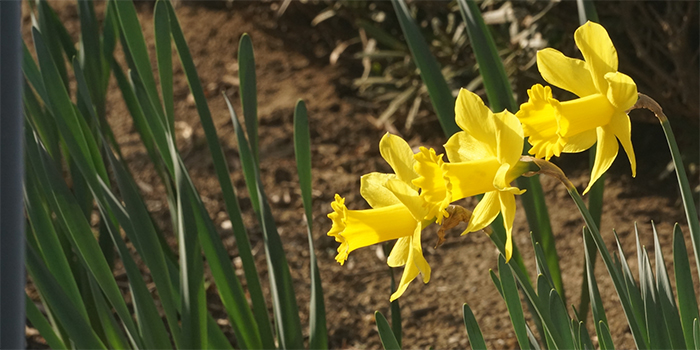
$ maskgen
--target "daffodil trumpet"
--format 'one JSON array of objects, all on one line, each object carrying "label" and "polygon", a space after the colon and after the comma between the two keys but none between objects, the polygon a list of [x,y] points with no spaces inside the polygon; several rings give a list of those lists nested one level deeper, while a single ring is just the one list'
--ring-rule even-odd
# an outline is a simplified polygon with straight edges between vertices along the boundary
[{"label": "daffodil trumpet", "polygon": [[590,188],[611,165],[618,153],[618,140],[628,157],[631,166],[632,176],[636,176],[636,161],[631,141],[631,125],[627,111],[637,100],[637,86],[630,77],[618,71],[618,60],[617,53],[607,32],[601,25],[591,22],[587,22],[576,30],[574,39],[583,56],[584,60],[567,57],[557,50],[549,48],[537,52],[537,66],[545,81],[577,95],[578,99],[561,102],[554,98],[550,87],[537,84],[528,90],[529,101],[521,105],[516,115],[522,123],[524,134],[532,146],[529,153],[539,158],[549,159],[562,153],[575,153],[585,151],[597,142],[597,150],[589,184],[583,193],[587,193]]}]

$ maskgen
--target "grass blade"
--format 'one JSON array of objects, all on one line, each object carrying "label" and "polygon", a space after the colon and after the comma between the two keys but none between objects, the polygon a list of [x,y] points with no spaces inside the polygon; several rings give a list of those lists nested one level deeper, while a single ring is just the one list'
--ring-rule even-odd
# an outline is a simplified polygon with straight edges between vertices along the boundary
[{"label": "grass blade", "polygon": [[487,350],[485,343],[482,333],[480,329],[473,313],[470,307],[465,303],[463,306],[463,317],[465,326],[467,330],[469,342],[473,350]]},{"label": "grass blade", "polygon": [[[328,349],[328,344],[326,322],[326,314],[321,279],[314,248],[312,229],[312,206],[311,185],[312,181],[310,139],[309,125],[306,104],[300,99],[296,105],[294,113],[294,147],[300,187],[306,217],[309,248],[311,287],[309,325],[309,349]],[[392,311],[392,319],[394,314]]]},{"label": "grass blade", "polygon": [[690,265],[687,251],[681,230],[678,224],[674,224],[673,251],[673,260],[676,288],[678,295],[678,303],[683,334],[685,342],[685,347],[689,349],[693,348],[695,343],[693,337],[693,320],[698,319],[698,305],[690,271]]},{"label": "grass blade", "polygon": [[419,69],[422,80],[426,86],[433,106],[444,133],[448,137],[460,130],[455,122],[454,105],[455,99],[443,76],[438,63],[432,54],[419,29],[412,18],[408,7],[404,0],[392,0],[392,3],[417,68]]},{"label": "grass blade", "polygon": [[377,311],[375,313],[375,319],[377,326],[378,331],[384,350],[400,350],[401,348],[397,341],[391,328],[388,322],[381,312]]}]

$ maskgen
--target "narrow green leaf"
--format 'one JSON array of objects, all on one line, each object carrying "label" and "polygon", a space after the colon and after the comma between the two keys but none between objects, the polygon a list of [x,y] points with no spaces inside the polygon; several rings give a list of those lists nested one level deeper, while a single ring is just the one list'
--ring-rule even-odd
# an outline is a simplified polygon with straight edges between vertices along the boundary
[{"label": "narrow green leaf", "polygon": [[681,323],[685,342],[685,346],[688,350],[694,347],[693,330],[693,320],[698,319],[698,307],[693,281],[690,270],[690,265],[684,239],[679,224],[674,224],[673,251],[673,262],[676,286],[676,290],[678,294],[678,308],[680,312]]},{"label": "narrow green leaf", "polygon": [[561,339],[563,346],[559,346],[559,348],[570,349],[575,349],[573,334],[571,328],[571,320],[568,315],[566,308],[556,290],[557,289],[552,289],[549,294],[549,309],[553,323],[556,328],[552,330],[553,336],[556,335],[556,338]]},{"label": "narrow green leaf", "polygon": [[[262,186],[259,173],[256,167],[253,155],[248,146],[240,124],[234,113],[232,111],[232,119],[237,136],[242,163],[253,170],[256,192],[259,199],[259,219],[261,223],[265,243],[266,257],[270,279],[270,286],[273,302],[273,309],[275,317],[275,322],[278,332],[280,349],[294,349],[302,347],[302,341],[301,328],[297,305],[288,265],[279,234]],[[229,104],[230,112],[234,109]]]},{"label": "narrow green leaf", "polygon": [[553,282],[549,268],[547,264],[546,258],[540,244],[534,240],[534,235],[531,235],[531,237],[535,254],[538,273],[544,275],[547,279],[549,284],[554,288],[555,286]]},{"label": "narrow green leaf", "polygon": [[[250,245],[240,212],[237,201],[232,201],[232,207],[227,207],[231,218],[234,234],[239,230],[240,235],[236,236],[239,247],[239,253],[243,262],[244,270],[253,305],[253,312],[260,331],[261,340],[264,348],[274,347],[272,328],[268,317],[266,303],[262,296],[262,292]],[[249,190],[254,184],[254,161],[248,148],[248,144],[235,112],[228,98],[224,95],[235,129],[239,152],[244,173],[249,172],[245,177]],[[252,203],[253,202],[254,192],[249,192]],[[231,187],[231,193],[234,193],[232,186]],[[225,188],[223,184],[221,189]]]},{"label": "narrow green leaf", "polygon": [[579,24],[583,25],[588,21],[599,22],[598,16],[593,0],[576,0],[577,4],[579,19]]},{"label": "narrow green leaf", "polygon": [[[391,322],[392,330],[399,346],[403,345],[402,344],[402,320],[400,302],[398,298],[390,303]],[[390,293],[393,294],[396,290],[396,283],[394,273],[394,268],[390,267],[389,266],[389,270],[391,278],[391,284]],[[384,247],[385,254],[389,255],[390,249],[387,249],[388,245],[385,244]]]},{"label": "narrow green leaf", "polygon": [[102,123],[105,111],[105,95],[102,87],[103,61],[98,20],[95,13],[93,1],[78,1],[78,6],[80,22],[80,48],[78,52],[78,59],[81,67],[84,72],[92,101],[93,102]]},{"label": "narrow green leaf", "polygon": [[26,168],[25,184],[24,189],[25,208],[32,228],[36,235],[38,246],[41,250],[39,252],[45,261],[50,261],[47,267],[51,273],[56,279],[71,300],[75,306],[77,311],[85,318],[87,318],[87,312],[81,298],[77,284],[56,232],[52,223],[50,213],[46,211],[40,196],[34,169],[29,163]]},{"label": "narrow green leaf", "polygon": [[577,327],[578,334],[577,334],[579,341],[579,349],[591,350],[595,350],[595,348],[583,322],[578,322]]},{"label": "narrow green leaf", "polygon": [[41,74],[46,88],[48,100],[44,101],[54,116],[58,127],[71,153],[75,153],[74,157],[80,156],[84,158],[85,164],[80,161],[79,165],[83,165],[94,171],[96,171],[106,178],[106,171],[103,164],[94,162],[92,149],[98,149],[93,139],[83,132],[80,121],[72,104],[67,91],[62,84],[55,64],[41,34],[33,27],[33,35],[36,49],[41,69]]},{"label": "narrow green leaf", "polygon": [[530,345],[528,340],[525,320],[517,289],[516,283],[509,266],[502,255],[499,255],[498,265],[501,285],[509,314],[519,345],[521,349],[530,349]]},{"label": "narrow green leaf", "polygon": [[647,349],[649,346],[635,317],[634,312],[629,297],[626,292],[625,283],[620,271],[616,269],[609,252],[586,206],[575,187],[571,186],[567,189],[583,217],[586,224],[590,230],[594,239],[595,243],[612,280],[616,291],[621,303],[636,345],[640,349]]},{"label": "narrow green leaf", "polygon": [[49,101],[48,95],[45,88],[42,77],[36,62],[34,61],[30,52],[26,44],[23,41],[23,51],[22,70],[25,77],[37,93],[42,101]]},{"label": "narrow green leaf", "polygon": [[[200,319],[200,306],[199,302],[200,294],[200,287],[203,283],[203,276],[200,247],[197,236],[198,226],[192,206],[190,194],[187,188],[184,172],[186,171],[178,162],[174,162],[175,183],[177,187],[176,196],[176,230],[178,241],[180,264],[181,315],[183,348],[188,349],[206,348],[205,341],[200,326],[204,320]],[[176,159],[176,151],[171,142],[171,156]]]},{"label": "narrow green leaf", "polygon": [[[175,344],[179,347],[181,337],[177,317],[175,302],[175,296],[176,292],[172,290],[172,282],[167,271],[165,255],[147,211],[145,204],[141,199],[135,184],[129,177],[123,165],[115,159],[111,151],[107,149],[105,151],[111,166],[126,207],[122,207],[121,202],[111,192],[108,186],[101,182],[101,189],[104,194],[105,201],[102,206],[110,208],[124,229],[126,234],[137,249],[149,270],[159,293],[161,303]],[[120,254],[129,252],[121,246],[122,242],[116,242]]]},{"label": "narrow green leaf", "polygon": [[[94,279],[88,276],[90,294],[99,320],[99,325],[94,322],[91,324],[96,328],[100,328],[100,332],[104,334],[105,344],[111,349],[129,349],[128,341],[116,320],[112,312],[111,308],[107,303],[98,286]],[[147,338],[153,334],[146,334],[142,331],[141,333],[144,338],[144,343],[149,345]],[[167,333],[163,332],[165,342],[163,344],[168,347],[169,344]],[[155,321],[160,322],[157,311],[154,304],[152,309],[155,310]],[[141,321],[138,326],[142,326]],[[142,278],[139,273],[139,278]],[[153,343],[151,346],[156,346]]]},{"label": "narrow green leaf", "polygon": [[108,265],[94,237],[89,224],[70,191],[62,180],[62,176],[55,167],[54,163],[45,152],[41,152],[32,134],[28,132],[25,138],[27,157],[39,178],[40,181],[51,189],[47,194],[49,203],[56,216],[58,222],[62,228],[70,237],[71,243],[81,259],[81,261],[94,277],[124,324],[131,342],[137,347],[141,347],[141,341],[139,337],[129,311]]},{"label": "narrow green leaf", "polygon": [[375,319],[377,326],[379,335],[384,349],[387,350],[400,350],[401,348],[398,343],[388,322],[381,312],[377,311],[375,313]]},{"label": "narrow green leaf", "polygon": [[642,256],[642,267],[640,271],[640,283],[643,301],[644,301],[644,309],[647,322],[647,326],[650,348],[655,349],[665,349],[669,348],[668,342],[668,336],[665,331],[663,323],[663,314],[661,313],[656,286],[654,282],[654,277],[646,247],[638,251],[638,255]]},{"label": "narrow green leaf", "polygon": [[510,83],[492,37],[484,22],[477,4],[473,1],[469,0],[458,0],[461,14],[466,24],[467,31],[483,80],[491,108],[495,112],[499,112],[507,109],[513,113],[517,110]]},{"label": "narrow green leaf", "polygon": [[[67,87],[68,85],[67,72],[65,66],[65,59],[63,53],[62,43],[59,35],[60,29],[63,25],[58,21],[54,20],[55,13],[48,3],[48,1],[37,1],[38,19],[38,27],[32,27],[32,31],[36,31],[39,32],[47,38],[47,51],[55,63],[56,61],[56,78],[60,78],[55,82]],[[73,57],[74,55],[69,54],[68,57]]]},{"label": "narrow green leaf", "polygon": [[312,229],[312,208],[311,185],[312,179],[309,122],[305,103],[300,99],[296,105],[294,113],[294,145],[300,189],[301,191],[307,224],[307,231],[309,246],[311,289],[309,312],[309,349],[328,349],[328,344],[325,314],[326,314],[321,280],[314,248]]},{"label": "narrow green leaf", "polygon": [[161,123],[167,125],[161,104],[158,95],[146,44],[133,2],[129,1],[113,1],[119,20],[122,34],[133,62],[136,72],[145,87],[145,93],[148,99]]},{"label": "narrow green leaf", "polygon": [[671,348],[676,349],[684,349],[685,345],[683,339],[683,333],[678,311],[668,275],[656,228],[652,220],[652,226],[654,237],[654,247],[656,274],[656,286],[658,294],[658,302],[662,313],[666,331]]},{"label": "narrow green leaf", "polygon": [[256,166],[259,166],[258,116],[257,115],[257,87],[255,69],[255,61],[252,43],[249,35],[244,33],[241,37],[239,44],[238,55],[240,90],[241,104],[246,127],[246,134],[247,134],[251,150]]},{"label": "narrow green leaf", "polygon": [[496,273],[491,269],[489,269],[489,273],[492,280],[497,290],[501,296],[502,297],[504,297],[500,279]]},{"label": "narrow green leaf", "polygon": [[607,324],[607,318],[595,277],[593,266],[593,262],[596,256],[590,254],[589,244],[594,244],[590,231],[586,226],[583,230],[584,240],[585,268],[586,280],[588,281],[587,294],[589,297],[596,333],[600,340],[602,331],[599,326],[602,324]]},{"label": "narrow green leaf", "polygon": [[609,329],[606,322],[600,321],[596,327],[601,330],[599,336],[599,345],[602,350],[613,350],[615,349]]},{"label": "narrow green leaf", "polygon": [[463,306],[463,317],[465,326],[467,330],[469,342],[473,350],[485,350],[487,349],[482,333],[480,329],[473,313],[470,307],[465,303]]},{"label": "narrow green leaf", "polygon": [[58,335],[54,331],[54,330],[38,308],[37,307],[34,302],[29,296],[25,294],[25,311],[29,320],[34,328],[38,330],[39,334],[43,337],[47,344],[53,349],[68,349]]},{"label": "narrow green leaf", "polygon": [[455,122],[454,106],[455,100],[449,87],[442,73],[438,63],[432,54],[421,33],[419,28],[411,17],[411,13],[407,5],[404,0],[392,0],[392,3],[415,63],[420,73],[422,81],[426,86],[433,106],[444,133],[448,137],[460,130]]},{"label": "narrow green leaf", "polygon": [[550,291],[554,288],[549,282],[545,276],[539,273],[537,280],[537,294],[539,298],[540,302],[540,312],[550,318],[551,318],[551,315],[549,301],[549,297]]},{"label": "narrow green leaf", "polygon": [[167,6],[162,0],[156,2],[154,10],[154,26],[156,55],[162,96],[165,108],[165,114],[168,122],[166,124],[172,133],[175,129],[174,124],[173,78],[172,57],[171,48],[170,21]]},{"label": "narrow green leaf", "polygon": [[37,253],[31,247],[27,247],[26,255],[27,259],[27,268],[34,284],[50,305],[54,314],[78,348],[95,349],[106,349],[105,345],[99,339],[86,319],[77,312],[74,305],[50,273]]}]

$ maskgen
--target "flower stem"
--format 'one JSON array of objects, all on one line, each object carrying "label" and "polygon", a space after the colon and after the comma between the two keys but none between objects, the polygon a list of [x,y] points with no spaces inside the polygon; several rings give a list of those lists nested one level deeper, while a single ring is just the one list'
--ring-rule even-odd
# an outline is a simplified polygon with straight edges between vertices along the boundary
[{"label": "flower stem", "polygon": [[649,96],[639,93],[639,98],[637,102],[631,109],[637,109],[642,108],[647,109],[654,113],[660,123],[666,137],[674,165],[688,223],[691,239],[693,245],[696,264],[700,277],[700,260],[698,255],[700,251],[700,225],[698,219],[698,213],[696,209],[692,191],[687,177],[681,155],[673,132],[669,121],[659,104]]}]

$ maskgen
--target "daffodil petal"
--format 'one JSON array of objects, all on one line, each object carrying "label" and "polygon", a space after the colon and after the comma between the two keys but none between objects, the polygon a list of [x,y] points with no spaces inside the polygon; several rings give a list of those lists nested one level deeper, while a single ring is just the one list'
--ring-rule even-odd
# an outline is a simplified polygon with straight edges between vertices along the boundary
[{"label": "daffodil petal", "polygon": [[413,169],[413,165],[415,161],[413,157],[414,154],[407,142],[400,137],[389,133],[386,133],[382,138],[379,145],[379,149],[382,156],[392,168],[398,179],[410,184],[412,180],[417,177]]},{"label": "daffodil petal", "polygon": [[520,122],[516,116],[506,110],[502,112],[493,114],[494,119],[494,123],[496,127],[497,152],[497,156],[501,164],[515,165],[518,161],[522,153],[524,136],[523,135],[523,130]]},{"label": "daffodil petal", "polygon": [[397,179],[387,181],[386,186],[401,202],[411,213],[416,222],[421,222],[428,213],[428,208],[424,205],[425,201],[420,197],[417,191],[412,188],[409,184]]},{"label": "daffodil petal", "polygon": [[596,142],[596,130],[588,130],[567,138],[567,143],[562,147],[562,152],[569,153],[576,153],[581,152],[588,149],[593,146]]},{"label": "daffodil petal", "polygon": [[420,227],[417,227],[411,239],[410,247],[406,261],[405,268],[398,286],[396,292],[392,294],[389,301],[393,301],[400,297],[406,290],[410,282],[414,280],[418,275],[419,273],[423,273],[423,279],[426,284],[429,280],[430,276],[430,268],[423,256],[422,251],[420,248]]},{"label": "daffodil petal", "polygon": [[373,172],[362,176],[361,179],[360,193],[372,208],[379,208],[401,203],[388,188],[384,187],[388,180],[396,179],[396,174],[388,174]]},{"label": "daffodil petal", "polygon": [[525,190],[521,190],[516,187],[510,186],[510,182],[514,179],[509,179],[509,173],[512,167],[508,164],[502,164],[495,175],[493,184],[496,189],[500,191],[510,192],[510,193],[519,195],[525,192]]},{"label": "daffodil petal", "polygon": [[618,142],[613,131],[608,126],[596,128],[598,141],[597,145],[596,154],[589,184],[583,193],[585,195],[596,181],[604,174],[616,158],[618,151]]},{"label": "daffodil petal", "polygon": [[474,209],[467,228],[462,234],[463,235],[467,233],[482,230],[492,222],[497,216],[501,209],[500,206],[499,191],[492,191],[486,193]]},{"label": "daffodil petal", "polygon": [[412,249],[414,250],[413,262],[416,266],[420,272],[423,278],[423,283],[428,283],[430,279],[431,275],[431,269],[425,258],[423,254],[421,242],[421,230],[419,227],[415,232],[411,240]]},{"label": "daffodil petal", "polygon": [[567,57],[559,51],[551,48],[546,48],[537,52],[537,67],[544,80],[553,85],[573,93],[580,97],[583,97],[597,92],[590,73],[587,68],[586,63],[582,60]]},{"label": "daffodil petal", "polygon": [[515,198],[512,193],[504,192],[499,192],[500,211],[503,216],[503,221],[506,232],[505,254],[506,262],[508,262],[512,256],[513,246],[512,232],[515,215],[516,207]]},{"label": "daffodil petal", "polygon": [[[412,281],[417,277],[420,272],[418,268],[415,264],[411,262],[411,257],[409,257],[407,264],[406,264],[400,281],[396,291],[392,294],[390,298],[390,303],[402,296],[408,287],[411,281]],[[413,254],[412,249],[410,254]]]},{"label": "daffodil petal", "polygon": [[496,157],[498,153],[493,150],[486,148],[484,144],[465,131],[461,131],[452,135],[444,146],[447,156],[449,161],[454,163],[461,162],[466,162],[491,157]]},{"label": "daffodil petal", "polygon": [[494,120],[491,116],[491,112],[484,104],[481,98],[471,91],[461,88],[455,106],[455,120],[458,125],[480,143],[493,154],[497,154],[496,133]]},{"label": "daffodil petal", "polygon": [[634,105],[638,99],[638,93],[636,83],[628,76],[619,72],[610,73],[604,74],[609,86],[607,93],[607,97],[611,104],[616,107],[618,111],[626,111]]},{"label": "daffodil petal", "polygon": [[387,264],[391,267],[397,267],[404,266],[407,261],[411,244],[412,236],[405,236],[407,237],[402,237],[397,240],[389,255],[387,259]]},{"label": "daffodil petal", "polygon": [[625,113],[619,113],[612,118],[609,128],[615,135],[623,147],[630,163],[633,178],[636,176],[636,160],[631,138],[631,124],[629,116]]},{"label": "daffodil petal", "polygon": [[574,35],[575,41],[582,54],[590,72],[597,91],[607,94],[608,84],[604,76],[608,73],[618,71],[618,58],[616,50],[606,30],[599,24],[589,21],[577,29]]}]

